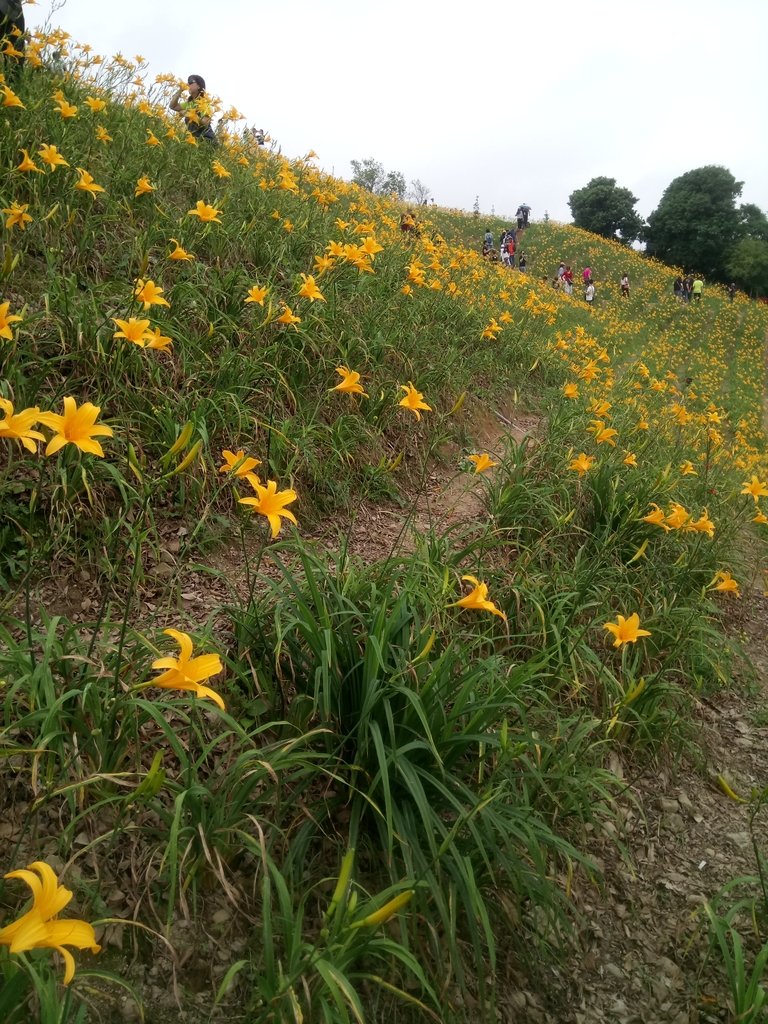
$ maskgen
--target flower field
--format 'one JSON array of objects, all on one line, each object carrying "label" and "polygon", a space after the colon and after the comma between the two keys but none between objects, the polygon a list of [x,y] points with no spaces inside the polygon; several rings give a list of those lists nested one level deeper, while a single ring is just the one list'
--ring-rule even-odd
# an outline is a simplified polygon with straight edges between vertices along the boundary
[{"label": "flower field", "polygon": [[[610,767],[610,754],[662,762],[696,750],[690,710],[698,695],[716,702],[746,656],[725,632],[728,607],[765,587],[768,487],[764,412],[767,309],[708,285],[701,304],[680,305],[671,294],[675,271],[571,227],[539,222],[525,232],[526,275],[481,258],[482,232],[503,222],[425,206],[418,239],[400,235],[401,206],[320,172],[313,152],[294,160],[231,131],[213,146],[188,134],[166,109],[174,78],[147,81],[141,58],[104,60],[58,33],[33,38],[24,70],[0,86],[0,601],[0,1018],[10,1024],[105,1020],[295,1022],[508,1020],[511,971],[534,977],[539,963],[566,956],[575,938],[574,889],[601,885],[591,837],[618,819],[625,786]],[[594,269],[596,308],[550,287],[559,259]],[[386,510],[395,531],[352,543],[370,510]],[[456,487],[472,501],[442,529],[440,507]],[[618,280],[626,269],[633,290],[622,300]]]}]

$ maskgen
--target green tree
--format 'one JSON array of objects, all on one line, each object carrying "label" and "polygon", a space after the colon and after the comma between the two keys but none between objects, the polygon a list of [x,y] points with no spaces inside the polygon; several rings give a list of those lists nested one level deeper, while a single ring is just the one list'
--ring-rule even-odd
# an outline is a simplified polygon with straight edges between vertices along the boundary
[{"label": "green tree", "polygon": [[768,218],[764,212],[755,204],[742,204],[739,209],[742,233],[746,238],[757,239],[768,243]]},{"label": "green tree", "polygon": [[731,252],[727,265],[728,276],[753,297],[768,295],[768,241],[750,237],[740,240]]},{"label": "green tree", "polygon": [[407,186],[404,175],[398,171],[389,171],[386,175],[381,185],[377,191],[383,195],[396,195],[398,199],[402,200],[405,198]]},{"label": "green tree", "polygon": [[401,200],[405,198],[407,186],[404,175],[398,171],[386,171],[383,165],[372,157],[361,160],[352,160],[351,165],[353,172],[352,181],[365,189],[380,195],[390,195],[394,194]]},{"label": "green tree", "polygon": [[645,235],[648,253],[668,263],[688,269],[694,269],[716,279],[725,280],[729,256],[741,234],[742,225],[735,201],[741,193],[742,186],[725,167],[710,165],[690,171],[673,180],[665,191],[657,208],[650,216]]},{"label": "green tree", "polygon": [[626,244],[639,237],[643,226],[642,220],[634,208],[638,200],[629,189],[618,187],[615,178],[597,177],[590,180],[584,187],[573,192],[568,200],[574,222],[579,227],[607,238],[618,238]]},{"label": "green tree", "polygon": [[372,158],[367,158],[362,160],[352,160],[351,164],[353,172],[352,181],[362,187],[372,192],[378,192],[386,177],[385,171],[383,165],[379,162]]}]

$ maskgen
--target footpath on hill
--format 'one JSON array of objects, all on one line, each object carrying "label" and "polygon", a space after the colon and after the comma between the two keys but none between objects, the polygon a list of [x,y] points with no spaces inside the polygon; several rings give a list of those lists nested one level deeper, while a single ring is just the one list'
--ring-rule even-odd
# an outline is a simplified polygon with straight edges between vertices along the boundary
[{"label": "footpath on hill", "polygon": [[[571,957],[524,975],[512,960],[500,973],[508,982],[498,994],[500,1019],[511,1024],[646,1024],[650,1021],[689,1024],[730,1020],[727,983],[717,955],[713,955],[704,905],[738,877],[755,875],[756,864],[747,806],[727,797],[717,783],[718,775],[727,778],[737,794],[748,794],[768,783],[768,597],[755,585],[728,611],[727,633],[747,649],[756,674],[746,668],[714,699],[703,696],[695,701],[691,732],[697,739],[678,762],[660,763],[632,758],[629,749],[609,754],[609,769],[626,783],[617,825],[608,822],[593,834],[588,851],[602,875],[602,883],[577,882],[570,893],[579,919]],[[347,525],[346,542],[350,555],[370,563],[413,548],[416,538],[430,528],[439,533],[476,522],[483,509],[478,481],[450,470],[453,452],[445,451],[445,459],[435,460],[413,505],[363,502]],[[180,596],[185,615],[193,622],[203,609],[227,602],[234,592],[247,596],[248,584],[240,544],[224,545],[201,564],[177,562],[172,534],[143,594],[146,613],[164,615],[160,599],[171,591]],[[502,457],[506,440],[534,445],[541,422],[539,414],[508,410],[490,415],[473,429],[478,444],[493,457]],[[60,591],[61,605],[76,615],[79,590],[76,583]],[[333,545],[339,535],[319,535],[317,541]],[[500,960],[506,955],[501,941]]]}]

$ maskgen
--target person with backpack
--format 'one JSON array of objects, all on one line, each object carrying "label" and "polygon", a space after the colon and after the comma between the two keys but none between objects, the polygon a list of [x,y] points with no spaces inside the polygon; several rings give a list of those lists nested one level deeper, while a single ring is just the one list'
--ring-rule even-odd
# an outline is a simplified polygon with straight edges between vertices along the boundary
[{"label": "person with backpack", "polygon": [[487,228],[484,237],[484,252],[489,250],[493,248],[494,242],[493,234],[490,228]]},{"label": "person with backpack", "polygon": [[0,0],[0,49],[4,50],[9,45],[21,56],[6,55],[4,62],[7,69],[9,78],[15,78],[23,67],[25,59],[25,20],[21,0]]},{"label": "person with backpack", "polygon": [[182,114],[186,127],[190,134],[196,138],[202,138],[215,143],[216,137],[211,125],[211,118],[209,105],[205,95],[206,87],[205,79],[198,75],[189,75],[187,82],[189,91],[188,100],[181,102],[181,97],[184,91],[183,87],[179,88],[169,104],[169,109]]},{"label": "person with backpack", "polygon": [[508,234],[506,244],[506,249],[508,256],[508,264],[511,268],[515,268],[515,258],[516,244],[514,239],[511,234]]}]

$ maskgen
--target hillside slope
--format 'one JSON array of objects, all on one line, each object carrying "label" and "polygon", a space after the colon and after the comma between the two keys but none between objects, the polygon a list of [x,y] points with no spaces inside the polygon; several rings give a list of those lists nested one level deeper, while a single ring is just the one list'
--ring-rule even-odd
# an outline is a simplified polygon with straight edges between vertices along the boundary
[{"label": "hillside slope", "polygon": [[[695,754],[697,696],[716,701],[746,656],[725,634],[723,607],[760,580],[768,520],[764,422],[766,309],[708,287],[701,305],[681,306],[672,295],[673,271],[573,228],[536,223],[523,236],[530,272],[507,271],[479,253],[485,223],[455,211],[424,209],[418,238],[400,231],[401,206],[316,171],[311,154],[293,162],[233,133],[214,147],[190,137],[159,101],[172,82],[142,83],[141,69],[122,58],[107,62],[56,34],[32,41],[28,67],[3,90],[0,173],[2,216],[0,551],[5,609],[0,635],[2,874],[44,862],[45,899],[35,874],[11,874],[0,887],[0,1003],[10,1024],[44,1017],[50,1002],[61,1021],[115,1016],[126,984],[150,1021],[227,1019],[257,1022],[516,1019],[512,983],[570,949],[583,892],[602,877],[594,835],[619,836],[628,798],[614,757],[662,762]],[[595,308],[550,286],[560,259],[595,270]],[[23,882],[36,894],[33,945],[12,941],[23,931]],[[75,946],[76,973],[65,991],[51,948]],[[54,894],[49,869],[75,890],[72,906]],[[56,912],[84,923],[61,941]],[[569,1007],[549,1005],[554,1020],[572,1020]],[[629,299],[618,295],[624,269],[633,283]]]}]

